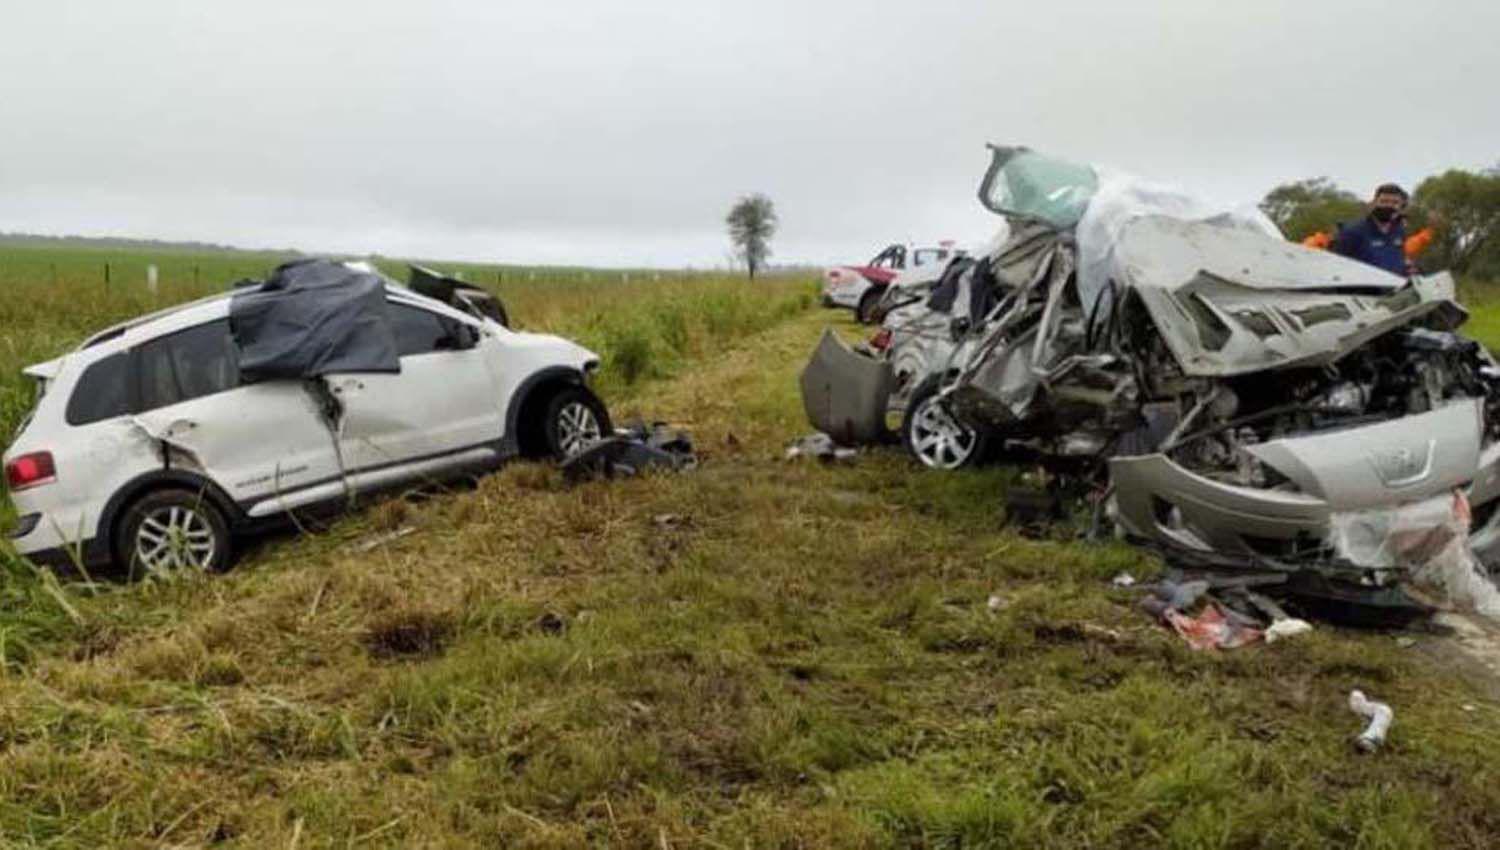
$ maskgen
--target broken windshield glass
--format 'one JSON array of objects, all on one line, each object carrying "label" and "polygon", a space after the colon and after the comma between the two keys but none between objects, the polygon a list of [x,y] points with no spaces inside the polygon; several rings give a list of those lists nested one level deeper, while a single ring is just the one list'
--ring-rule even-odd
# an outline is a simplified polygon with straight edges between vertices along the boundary
[{"label": "broken windshield glass", "polygon": [[1040,154],[1023,147],[992,147],[992,161],[980,188],[980,199],[986,208],[1000,215],[1042,221],[1058,229],[1068,229],[1076,224],[1098,188],[1098,177],[1093,169]]}]

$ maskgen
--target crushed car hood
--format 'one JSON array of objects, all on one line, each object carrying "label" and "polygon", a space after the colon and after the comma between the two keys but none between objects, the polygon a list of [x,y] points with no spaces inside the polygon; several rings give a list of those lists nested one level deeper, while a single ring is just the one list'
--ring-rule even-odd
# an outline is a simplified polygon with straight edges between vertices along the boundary
[{"label": "crushed car hood", "polygon": [[1211,220],[1199,221],[1160,215],[1145,215],[1131,221],[1123,228],[1118,248],[1120,260],[1129,273],[1131,286],[1176,289],[1187,284],[1199,271],[1241,283],[1253,288],[1283,290],[1332,289],[1393,290],[1403,285],[1405,280],[1378,268],[1325,251],[1313,249],[1242,228],[1226,227]]},{"label": "crushed car hood", "polygon": [[1386,332],[1433,314],[1437,325],[1453,330],[1468,317],[1454,299],[1454,283],[1447,273],[1409,281],[1355,261],[1244,230],[1160,216],[1144,216],[1130,223],[1122,234],[1117,256],[1127,290],[1140,298],[1185,374],[1204,376],[1227,376],[1271,369],[1328,365]]}]

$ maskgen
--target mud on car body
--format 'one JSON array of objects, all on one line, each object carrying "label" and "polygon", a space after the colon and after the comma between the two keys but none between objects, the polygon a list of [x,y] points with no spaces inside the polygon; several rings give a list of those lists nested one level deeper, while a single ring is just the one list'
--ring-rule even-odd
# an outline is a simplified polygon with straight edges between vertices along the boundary
[{"label": "mud on car body", "polygon": [[[1010,223],[1009,237],[967,271],[991,304],[970,322],[952,322],[951,357],[921,380],[939,384],[934,403],[955,421],[992,440],[1089,468],[1109,494],[1107,512],[1123,535],[1165,550],[1180,562],[1265,569],[1341,589],[1389,587],[1401,571],[1360,562],[1339,549],[1329,529],[1338,517],[1385,510],[1459,490],[1473,508],[1473,549],[1485,560],[1500,554],[1500,367],[1483,347],[1457,332],[1467,317],[1446,274],[1404,279],[1353,261],[1286,242],[1253,214],[1206,210],[1158,188],[1013,149],[995,149],[980,198]],[[863,379],[846,361],[862,355],[845,347],[843,359],[820,351],[803,380],[815,426],[849,424],[852,413],[818,401],[818,388]],[[903,346],[894,340],[871,361],[890,387]],[[934,298],[941,284],[916,311],[938,326],[952,313]]]},{"label": "mud on car body", "polygon": [[559,337],[511,331],[489,315],[494,307],[463,291],[450,303],[430,298],[356,265],[311,261],[281,267],[268,281],[103,330],[63,357],[24,370],[39,383],[35,408],[4,456],[10,496],[21,519],[10,535],[17,551],[38,562],[61,566],[113,564],[137,570],[182,566],[222,569],[230,563],[233,536],[303,511],[346,507],[369,493],[485,472],[517,453],[564,458],[610,432],[607,410],[587,385],[599,356]]}]

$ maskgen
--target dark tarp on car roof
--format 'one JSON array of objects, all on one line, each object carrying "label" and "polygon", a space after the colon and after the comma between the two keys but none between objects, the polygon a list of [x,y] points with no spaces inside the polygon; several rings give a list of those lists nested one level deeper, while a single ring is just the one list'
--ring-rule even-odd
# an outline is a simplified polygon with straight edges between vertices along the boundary
[{"label": "dark tarp on car roof", "polygon": [[230,304],[230,328],[240,348],[240,371],[245,381],[315,378],[330,373],[399,373],[400,365],[386,301],[384,279],[372,273],[357,271],[334,261],[314,259],[288,263],[278,267],[262,286],[235,291]]}]

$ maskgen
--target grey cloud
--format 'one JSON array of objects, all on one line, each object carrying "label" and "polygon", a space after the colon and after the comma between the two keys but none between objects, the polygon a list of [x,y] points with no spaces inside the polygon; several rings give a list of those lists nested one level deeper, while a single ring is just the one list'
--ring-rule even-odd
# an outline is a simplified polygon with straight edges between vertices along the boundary
[{"label": "grey cloud", "polygon": [[1486,0],[1410,4],[1359,2],[1219,4],[1187,0],[1155,2],[604,2],[266,2],[262,3],[100,2],[26,3],[7,11],[0,35],[0,229],[94,232],[526,262],[706,264],[725,257],[722,215],[737,194],[763,190],[776,200],[784,225],[775,245],[778,259],[811,261],[866,255],[891,238],[982,240],[994,224],[972,199],[989,140],[1014,141],[1185,185],[1225,201],[1250,201],[1281,180],[1326,173],[1360,191],[1390,177],[1410,183],[1441,167],[1489,165],[1499,158],[1500,114],[1488,89],[1500,66],[1489,40],[1500,22],[1500,6]]}]

